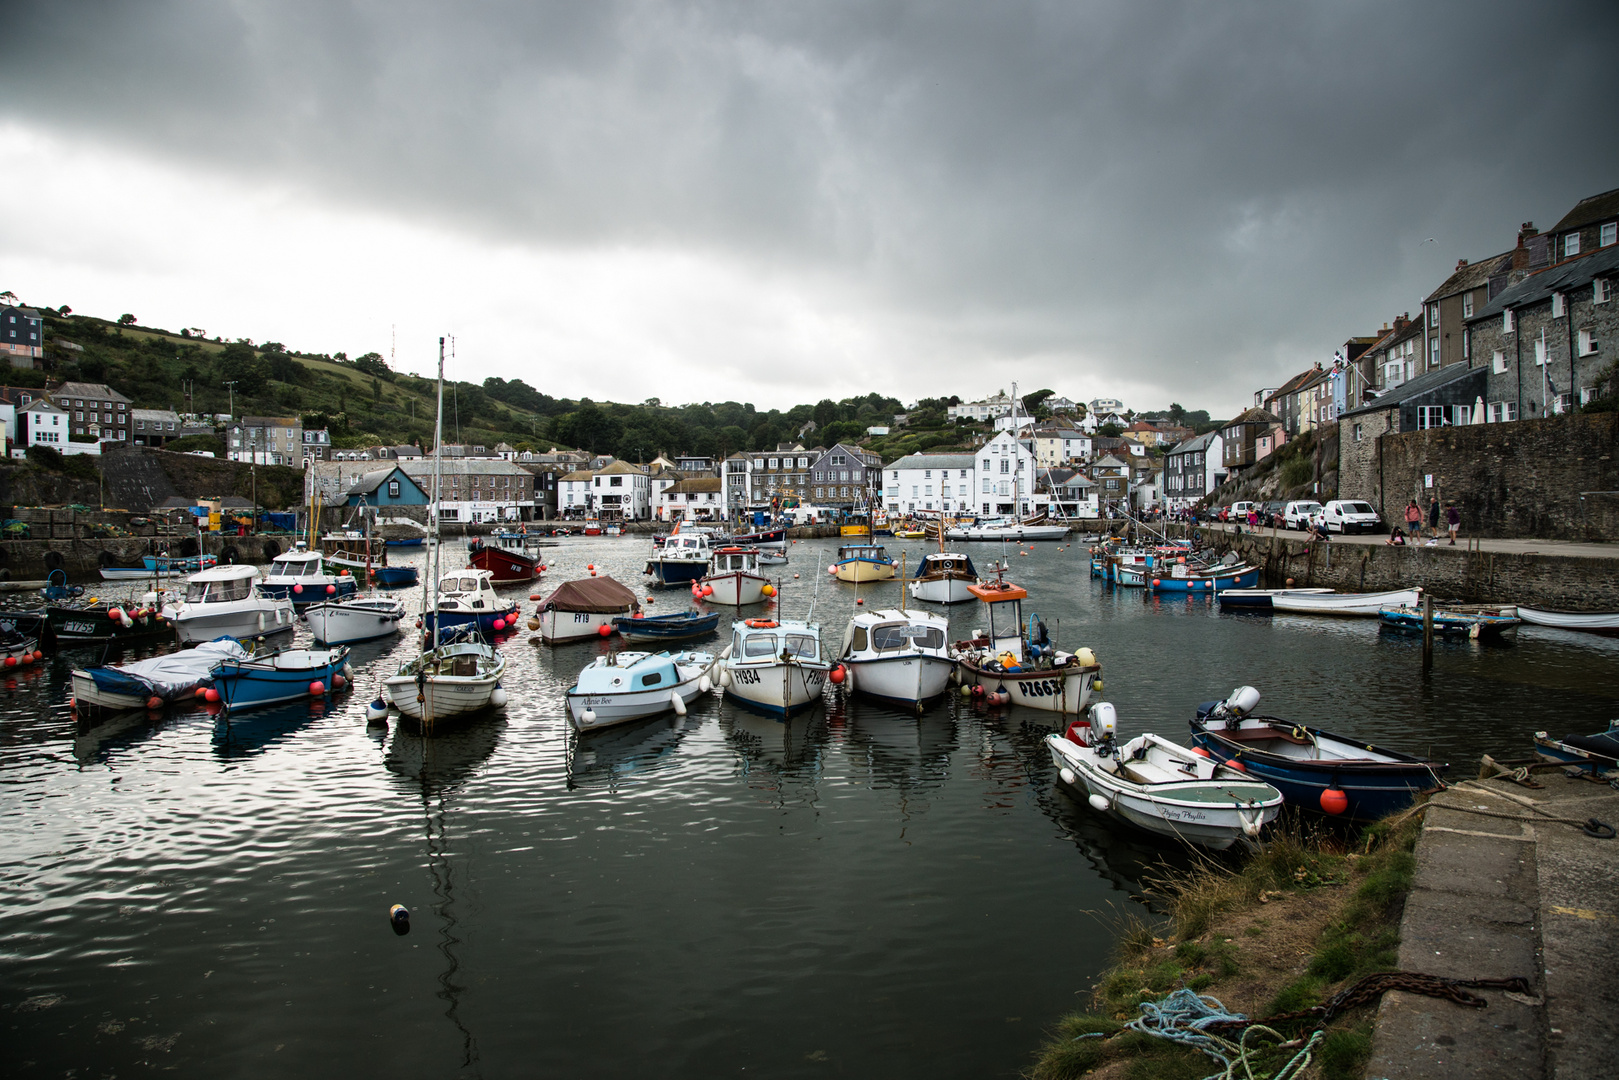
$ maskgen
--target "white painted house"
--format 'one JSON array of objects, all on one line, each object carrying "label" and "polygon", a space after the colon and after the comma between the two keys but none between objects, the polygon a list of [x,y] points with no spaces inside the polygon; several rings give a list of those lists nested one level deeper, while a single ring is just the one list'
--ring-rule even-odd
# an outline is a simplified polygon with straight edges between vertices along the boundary
[{"label": "white painted house", "polygon": [[582,519],[588,517],[593,504],[591,496],[591,485],[594,474],[591,470],[576,470],[564,474],[557,481],[557,513],[559,517],[569,519]]},{"label": "white painted house", "polygon": [[591,479],[590,491],[597,518],[603,521],[644,521],[650,519],[650,479],[645,469],[624,461],[614,461],[604,467],[595,471]]},{"label": "white painted house", "polygon": [[99,443],[71,443],[69,437],[69,413],[42,396],[16,411],[17,435],[13,451],[13,457],[26,457],[26,448],[37,445],[48,446],[64,454],[81,453],[99,453]]},{"label": "white painted house", "polygon": [[1003,430],[979,448],[975,456],[978,464],[977,487],[975,492],[976,512],[987,515],[1017,514],[1026,516],[1035,512],[1037,507],[1043,508],[1047,500],[1034,492],[1036,467],[1035,455],[1029,444]]},{"label": "white painted house", "polygon": [[726,513],[721,490],[721,478],[712,476],[702,476],[680,481],[660,491],[654,510],[656,520],[670,522],[682,520],[691,521],[722,521]]},{"label": "white painted house", "polygon": [[936,513],[955,514],[972,512],[972,500],[976,485],[975,458],[973,454],[912,454],[885,466],[882,473],[883,503],[890,514],[910,515]]}]

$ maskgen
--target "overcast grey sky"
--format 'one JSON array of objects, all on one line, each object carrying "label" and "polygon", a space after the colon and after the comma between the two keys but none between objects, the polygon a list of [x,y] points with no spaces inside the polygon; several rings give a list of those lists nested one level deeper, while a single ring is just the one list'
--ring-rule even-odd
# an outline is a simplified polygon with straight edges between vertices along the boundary
[{"label": "overcast grey sky", "polygon": [[749,400],[764,408],[876,390],[903,398],[1051,387],[1076,398],[1117,395],[1139,410],[1179,403],[1221,414],[1419,302],[1456,264],[1510,248],[1522,220],[1548,227],[1582,196],[1618,187],[1619,3],[1315,3],[767,2],[412,3],[407,0],[161,0],[119,4],[11,0],[0,40],[0,193],[8,212],[0,284],[32,302],[322,351],[388,351],[397,332],[399,368],[426,370],[439,332],[457,335],[456,377],[520,377],[554,394],[617,400]]}]

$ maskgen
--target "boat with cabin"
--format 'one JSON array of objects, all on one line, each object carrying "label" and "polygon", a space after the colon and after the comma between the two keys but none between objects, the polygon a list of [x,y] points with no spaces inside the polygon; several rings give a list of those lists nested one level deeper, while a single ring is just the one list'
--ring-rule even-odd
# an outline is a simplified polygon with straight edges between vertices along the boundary
[{"label": "boat with cabin", "polygon": [[883,545],[867,543],[838,546],[836,560],[832,568],[833,575],[840,581],[851,583],[861,583],[891,580],[897,575],[894,560],[888,556]]},{"label": "boat with cabin", "polygon": [[972,694],[994,704],[1016,704],[1060,714],[1082,714],[1089,703],[1092,690],[1101,686],[1101,667],[1088,647],[1071,654],[1057,648],[1044,621],[1032,611],[1025,620],[1023,606],[1027,590],[1004,580],[1002,567],[993,578],[968,587],[983,604],[988,626],[970,639],[956,642],[949,655],[957,661],[961,683],[969,687]]},{"label": "boat with cabin", "polygon": [[439,626],[448,629],[476,625],[479,635],[486,636],[511,628],[515,629],[520,612],[519,601],[501,596],[495,591],[491,571],[468,568],[444,573],[437,582],[436,601],[424,614],[423,623],[430,635]]},{"label": "boat with cabin", "polygon": [[767,576],[760,572],[760,554],[757,549],[737,546],[727,546],[712,551],[710,572],[698,582],[703,598],[711,603],[729,606],[743,606],[761,602],[774,591]]},{"label": "boat with cabin", "polygon": [[230,564],[201,571],[188,579],[183,597],[169,609],[177,638],[182,645],[211,641],[223,636],[246,639],[292,632],[297,622],[295,606],[290,599],[266,594],[258,589],[259,571],[251,565]]},{"label": "boat with cabin", "polygon": [[469,546],[470,551],[468,567],[489,572],[494,582],[499,583],[531,582],[540,576],[541,559],[521,549],[514,549],[475,540]]},{"label": "boat with cabin", "polygon": [[969,587],[978,582],[978,574],[969,556],[963,553],[943,551],[941,543],[941,551],[925,555],[918,574],[907,583],[907,589],[914,600],[947,604],[969,602],[975,599]]},{"label": "boat with cabin", "polygon": [[699,580],[708,573],[712,551],[709,536],[702,531],[686,531],[678,522],[675,530],[665,537],[661,546],[656,546],[642,573],[653,576],[656,585],[688,584]]},{"label": "boat with cabin", "polygon": [[727,696],[735,698],[741,705],[785,718],[819,703],[832,665],[823,654],[819,624],[795,620],[779,621],[761,618],[735,621],[732,625],[733,638],[721,661],[720,680]]},{"label": "boat with cabin", "polygon": [[672,711],[684,717],[689,703],[712,688],[710,672],[716,660],[711,653],[682,651],[678,653],[627,651],[597,657],[579,673],[576,683],[567,690],[569,714],[576,730],[590,731]]},{"label": "boat with cabin", "polygon": [[1149,732],[1120,745],[1116,741],[1116,712],[1109,702],[1097,702],[1088,715],[1069,724],[1065,732],[1048,735],[1044,741],[1062,783],[1084,795],[1088,806],[1144,831],[1214,850],[1223,850],[1240,841],[1256,842],[1266,824],[1278,817],[1285,797],[1275,786]]},{"label": "boat with cabin", "polygon": [[347,570],[337,573],[328,572],[324,557],[319,551],[311,551],[300,541],[296,548],[275,556],[267,573],[256,585],[262,596],[290,600],[295,607],[324,602],[330,598],[352,595],[358,591],[357,581]]},{"label": "boat with cabin", "polygon": [[1261,695],[1252,686],[1238,687],[1227,699],[1200,703],[1191,722],[1191,741],[1218,762],[1239,764],[1249,775],[1274,785],[1290,803],[1302,809],[1358,822],[1369,822],[1410,806],[1418,794],[1446,786],[1440,776],[1449,769],[1446,763],[1422,759],[1292,721],[1255,714]]},{"label": "boat with cabin", "polygon": [[551,644],[605,636],[611,633],[617,618],[631,616],[642,608],[634,592],[606,574],[562,583],[540,602],[529,628],[540,631],[542,642]]},{"label": "boat with cabin", "polygon": [[1063,539],[1071,530],[1068,525],[1031,522],[1027,522],[1014,518],[985,518],[973,523],[964,523],[951,526],[945,530],[945,538],[956,541],[1004,541],[1013,542],[1054,541]]},{"label": "boat with cabin", "polygon": [[930,612],[897,610],[857,611],[850,621],[844,637],[840,659],[847,672],[847,684],[852,691],[920,711],[925,705],[947,693],[956,666],[948,651],[948,619]]}]

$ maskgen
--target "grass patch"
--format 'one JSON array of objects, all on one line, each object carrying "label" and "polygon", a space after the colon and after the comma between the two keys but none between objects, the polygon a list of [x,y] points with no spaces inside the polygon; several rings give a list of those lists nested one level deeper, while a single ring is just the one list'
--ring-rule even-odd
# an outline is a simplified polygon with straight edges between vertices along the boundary
[{"label": "grass patch", "polygon": [[1352,1029],[1342,1029],[1329,1032],[1318,1046],[1316,1059],[1319,1064],[1323,1080],[1360,1080],[1371,1057],[1372,1044],[1371,1027],[1369,1022]]}]

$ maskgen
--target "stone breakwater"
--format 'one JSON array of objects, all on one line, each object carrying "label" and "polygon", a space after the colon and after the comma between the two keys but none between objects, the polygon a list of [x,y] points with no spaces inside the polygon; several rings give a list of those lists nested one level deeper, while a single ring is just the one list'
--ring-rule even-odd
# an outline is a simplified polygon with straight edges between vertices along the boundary
[{"label": "stone breakwater", "polygon": [[1532,551],[1510,552],[1471,549],[1465,546],[1398,546],[1307,541],[1261,533],[1235,534],[1205,530],[1205,540],[1220,552],[1230,551],[1261,567],[1267,587],[1284,587],[1290,578],[1297,587],[1329,587],[1350,591],[1375,591],[1421,587],[1435,596],[1475,603],[1516,603],[1576,610],[1619,610],[1619,550],[1611,558]]}]

